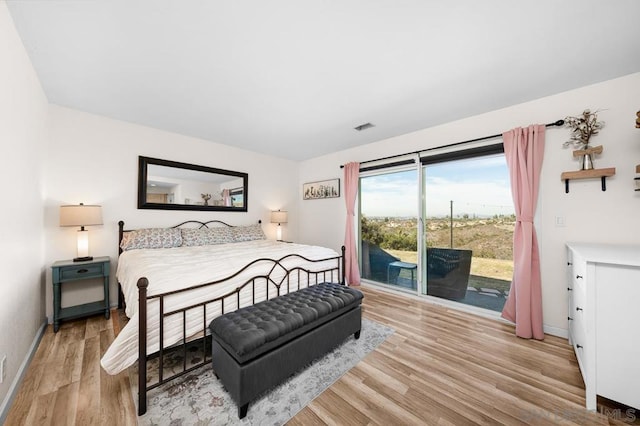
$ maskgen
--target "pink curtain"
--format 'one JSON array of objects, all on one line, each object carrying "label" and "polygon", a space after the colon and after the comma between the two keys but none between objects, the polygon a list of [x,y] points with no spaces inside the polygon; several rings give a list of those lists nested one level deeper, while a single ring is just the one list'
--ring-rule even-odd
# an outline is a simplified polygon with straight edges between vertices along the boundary
[{"label": "pink curtain", "polygon": [[516,128],[503,134],[505,155],[509,171],[516,216],[513,244],[514,270],[509,296],[502,312],[502,317],[515,323],[517,337],[543,339],[542,300],[539,253],[536,233],[533,222],[538,194],[539,182],[545,143],[545,125],[532,125],[526,128]]},{"label": "pink curtain", "polygon": [[345,236],[345,272],[347,283],[352,286],[360,285],[360,275],[357,258],[356,243],[354,228],[355,214],[355,202],[358,191],[359,171],[359,163],[355,162],[346,163],[344,168],[345,196],[347,214]]},{"label": "pink curtain", "polygon": [[232,203],[229,189],[225,189],[222,191],[222,195],[224,206],[232,206]]}]

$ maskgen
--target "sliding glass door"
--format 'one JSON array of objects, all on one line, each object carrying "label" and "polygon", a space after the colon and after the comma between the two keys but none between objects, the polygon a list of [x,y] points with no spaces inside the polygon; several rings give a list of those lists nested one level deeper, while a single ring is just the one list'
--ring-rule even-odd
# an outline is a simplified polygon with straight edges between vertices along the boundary
[{"label": "sliding glass door", "polygon": [[411,165],[409,169],[389,170],[371,175],[362,174],[360,181],[360,250],[362,278],[400,289],[416,291],[417,287],[418,275],[417,261],[418,257],[417,227],[418,209],[418,172],[415,165]]},{"label": "sliding glass door", "polygon": [[419,166],[412,162],[402,167],[361,172],[359,197],[360,209],[360,257],[362,278],[386,286],[420,295],[426,295],[501,312],[508,294],[513,270],[512,242],[515,218],[506,163],[501,144],[462,151],[423,157]]},{"label": "sliding glass door", "polygon": [[509,183],[509,178],[504,154],[499,153],[459,159],[455,156],[423,160],[423,179],[424,203],[423,212],[425,249],[423,253],[425,278],[421,293],[487,309],[501,311],[508,295],[513,269],[512,243],[515,217]]}]

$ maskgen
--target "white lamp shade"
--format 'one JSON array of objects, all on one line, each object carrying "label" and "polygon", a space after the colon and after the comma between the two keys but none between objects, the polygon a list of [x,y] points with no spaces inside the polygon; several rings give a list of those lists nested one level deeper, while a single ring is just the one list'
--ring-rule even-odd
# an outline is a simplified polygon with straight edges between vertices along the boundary
[{"label": "white lamp shade", "polygon": [[60,207],[60,226],[80,226],[101,225],[103,224],[101,206],[97,205],[85,205],[82,204],[78,205],[64,205]]},{"label": "white lamp shade", "polygon": [[287,212],[278,210],[279,211],[272,211],[271,214],[271,218],[270,222],[273,223],[281,224],[283,223],[287,223]]}]

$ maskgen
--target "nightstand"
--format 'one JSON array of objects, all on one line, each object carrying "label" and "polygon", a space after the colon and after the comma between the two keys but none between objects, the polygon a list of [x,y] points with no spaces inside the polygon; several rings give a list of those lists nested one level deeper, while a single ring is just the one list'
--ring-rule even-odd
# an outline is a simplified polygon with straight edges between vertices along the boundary
[{"label": "nightstand", "polygon": [[[54,306],[53,310],[54,320],[54,332],[58,331],[61,320],[83,317],[100,313],[104,313],[106,319],[110,318],[109,301],[109,287],[110,257],[97,257],[90,261],[74,262],[71,260],[57,261],[52,266],[53,300]],[[62,284],[66,282],[90,279],[92,278],[103,278],[104,294],[104,300],[69,307],[61,308],[61,294]]]}]

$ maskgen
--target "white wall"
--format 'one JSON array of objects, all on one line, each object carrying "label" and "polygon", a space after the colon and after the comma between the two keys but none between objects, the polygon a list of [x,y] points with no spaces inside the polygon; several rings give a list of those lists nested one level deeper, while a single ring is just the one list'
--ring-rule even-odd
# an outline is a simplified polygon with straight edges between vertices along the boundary
[{"label": "white wall", "polygon": [[[275,225],[269,223],[270,210],[289,210],[291,221],[286,230],[288,237],[295,238],[299,217],[295,200],[298,171],[297,163],[228,146],[145,127],[52,105],[50,109],[50,148],[44,169],[45,185],[44,225],[45,229],[45,266],[57,260],[75,258],[76,229],[59,227],[59,205],[81,203],[102,205],[104,226],[87,227],[90,233],[90,254],[94,256],[110,256],[112,260],[111,302],[117,302],[117,286],[114,278],[117,255],[118,220],[124,220],[127,228],[170,226],[191,219],[204,220],[219,219],[231,224],[252,224],[261,219],[268,238],[275,239]],[[138,155],[249,173],[248,212],[217,212],[137,210]],[[100,298],[100,286],[90,285],[88,290],[70,285],[65,298],[63,292],[63,305]],[[46,300],[47,314],[51,319],[51,271],[47,268],[47,293]]]},{"label": "white wall", "polygon": [[[570,182],[570,193],[566,194],[560,176],[563,171],[577,170],[577,162],[572,159],[571,149],[564,149],[561,144],[569,138],[569,128],[551,128],[547,130],[546,145],[538,207],[535,219],[541,251],[544,321],[548,329],[567,329],[567,307],[564,243],[568,241],[584,241],[640,244],[640,192],[634,192],[635,165],[640,164],[640,129],[634,128],[635,114],[640,108],[640,72],[631,75],[465,119],[302,162],[300,166],[300,183],[319,180],[343,175],[340,165],[350,161],[364,161],[499,133],[512,128],[537,123],[549,123],[570,115],[579,115],[585,108],[602,109],[598,117],[606,122],[604,130],[592,139],[592,145],[604,145],[604,152],[594,160],[595,168],[616,167],[616,176],[607,179],[607,192],[601,192],[599,179]],[[343,195],[340,199],[300,201],[300,241],[321,244],[336,248],[343,244],[346,215]],[[555,227],[555,216],[565,217],[566,227]]]},{"label": "white wall", "polygon": [[11,19],[5,2],[0,2],[0,143],[2,148],[0,158],[0,180],[3,184],[2,205],[0,212],[0,260],[3,277],[0,281],[0,357],[7,355],[7,370],[6,379],[0,386],[0,402],[4,401],[15,378],[44,319],[44,270],[42,236],[42,211],[43,201],[41,168],[43,151],[46,145],[47,100]]}]

